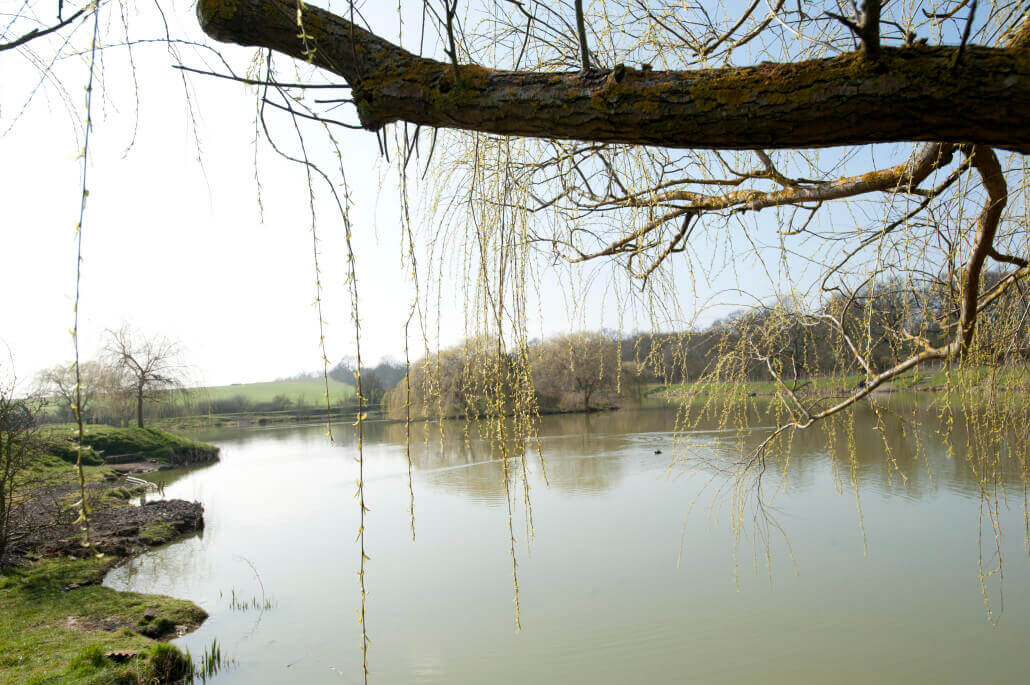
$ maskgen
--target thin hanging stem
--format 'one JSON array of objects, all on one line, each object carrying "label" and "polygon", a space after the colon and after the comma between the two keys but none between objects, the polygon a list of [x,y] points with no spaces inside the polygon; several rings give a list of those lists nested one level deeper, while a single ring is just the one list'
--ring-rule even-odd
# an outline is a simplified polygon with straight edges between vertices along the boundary
[{"label": "thin hanging stem", "polygon": [[90,532],[89,510],[86,499],[85,479],[82,458],[84,435],[84,428],[81,407],[81,371],[79,341],[79,314],[81,298],[83,228],[88,195],[87,177],[92,126],[92,99],[96,60],[96,53],[99,31],[99,11],[95,8],[92,40],[91,44],[89,74],[86,92],[86,116],[84,142],[82,158],[82,177],[80,211],[76,229],[76,275],[74,309],[74,321],[72,331],[74,354],[75,388],[75,414],[78,438],[77,445],[76,468],[79,483],[81,511],[79,521],[83,527],[83,545],[98,554],[92,544]]}]

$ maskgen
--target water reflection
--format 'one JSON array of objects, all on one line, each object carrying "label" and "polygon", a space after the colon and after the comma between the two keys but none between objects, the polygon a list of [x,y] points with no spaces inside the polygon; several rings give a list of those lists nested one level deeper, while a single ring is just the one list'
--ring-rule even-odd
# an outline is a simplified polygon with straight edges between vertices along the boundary
[{"label": "water reflection", "polygon": [[[776,454],[768,475],[779,520],[790,536],[791,550],[778,540],[753,564],[750,531],[738,539],[713,488],[764,435],[760,415],[751,434],[722,430],[718,416],[677,442],[675,413],[656,410],[545,417],[539,430],[549,488],[532,444],[527,459],[536,535],[516,525],[523,632],[512,634],[512,582],[502,465],[488,439],[459,422],[415,424],[412,443],[417,539],[410,538],[404,424],[366,424],[371,655],[374,682],[562,683],[801,682],[1017,681],[1025,676],[1024,654],[1030,631],[1030,561],[1022,548],[1021,496],[999,511],[1006,567],[1005,615],[996,630],[987,622],[978,582],[979,482],[962,449],[948,449],[923,407],[885,407],[882,420],[866,409],[854,415],[854,435],[861,436],[852,460],[846,432],[821,429],[795,435],[789,453]],[[330,682],[361,682],[356,585],[355,437],[348,426],[337,426],[335,446],[320,427],[235,431],[218,436],[223,461],[202,470],[168,473],[167,496],[203,501],[207,524],[204,535],[144,556],[112,573],[108,585],[191,598],[212,615],[199,631],[177,642],[198,654],[216,638],[238,665],[214,678],[225,683]],[[263,587],[276,602],[262,613],[233,611],[230,596],[259,597]],[[859,483],[866,550],[851,480]],[[669,468],[685,447],[690,460]],[[1018,489],[1019,471],[1006,476]]]},{"label": "water reflection", "polygon": [[[969,461],[969,435],[961,423],[954,425],[946,441],[937,410],[908,396],[880,399],[875,409],[862,405],[834,428],[822,425],[794,434],[789,449],[774,449],[767,478],[783,479],[784,484],[802,488],[811,485],[814,475],[830,465],[841,487],[852,487],[914,499],[933,495],[943,488],[979,498],[982,482]],[[756,412],[750,418],[753,431],[743,435],[725,427],[720,416],[709,416],[692,426],[688,434],[677,434],[677,412],[670,410],[654,409],[543,416],[536,441],[527,446],[511,441],[505,447],[508,455],[525,455],[529,470],[545,476],[550,485],[570,493],[599,493],[618,485],[628,459],[644,459],[651,466],[664,465],[672,476],[689,469],[705,468],[722,475],[732,474],[741,457],[757,447],[775,420],[769,412]],[[493,430],[484,422],[413,422],[410,431],[410,452],[413,469],[430,474],[426,483],[490,503],[502,502],[505,490],[499,448],[486,432]],[[192,437],[240,447],[279,444],[294,450],[320,449],[327,444],[325,424],[282,426],[241,429],[217,429],[194,433]],[[372,458],[393,462],[385,473],[393,476],[404,463],[400,462],[408,437],[404,423],[388,421],[365,422],[365,439]],[[1020,494],[1023,489],[1023,468],[1018,458],[1001,458],[997,480],[1009,493]],[[358,438],[350,423],[333,426],[334,447],[348,453],[354,449]],[[211,465],[148,473],[149,480],[165,485]],[[1013,425],[1012,443],[1025,444],[1026,440]],[[848,434],[858,436],[853,450]],[[382,452],[383,445],[397,448]],[[540,464],[538,446],[545,465]]]},{"label": "water reflection", "polygon": [[[624,465],[617,457],[626,447],[628,437],[614,433],[590,432],[590,419],[548,416],[543,425],[547,430],[528,445],[512,440],[507,443],[504,452],[509,455],[510,478],[521,479],[524,458],[527,472],[544,476],[549,485],[570,493],[599,493],[613,487],[619,480]],[[449,421],[442,423],[420,423],[413,426],[410,453],[413,467],[426,474],[427,484],[459,493],[478,501],[494,504],[503,503],[505,494],[502,452],[494,440],[483,434],[490,429],[484,425]],[[406,435],[403,424],[380,424],[369,431],[371,439],[390,443],[400,450],[404,450]]]},{"label": "water reflection", "polygon": [[[943,489],[978,498],[981,493],[980,459],[984,456],[984,447],[976,444],[962,423],[953,425],[946,438],[940,416],[934,408],[896,401],[881,402],[876,408],[861,407],[835,432],[825,426],[796,433],[790,451],[780,455],[779,464],[788,456],[790,465],[785,475],[790,482],[803,485],[811,482],[810,471],[822,469],[827,462],[837,468],[842,482],[857,482],[859,489],[917,500],[935,495]],[[1025,459],[1025,441],[1016,455],[1002,447],[998,465],[990,480],[1009,493],[1020,494],[1024,487],[1024,473],[1020,458]],[[1013,425],[1010,432],[1017,441],[1019,427]],[[989,458],[994,459],[994,448],[988,445]]]}]

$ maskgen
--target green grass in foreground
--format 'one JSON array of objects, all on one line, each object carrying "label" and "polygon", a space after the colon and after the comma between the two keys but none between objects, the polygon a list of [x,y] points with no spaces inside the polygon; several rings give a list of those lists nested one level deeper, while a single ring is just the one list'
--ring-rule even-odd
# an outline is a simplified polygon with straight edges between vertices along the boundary
[{"label": "green grass in foreground", "polygon": [[[321,378],[316,380],[288,381],[280,381],[208,387],[196,389],[198,399],[202,402],[206,399],[211,401],[226,400],[241,396],[251,403],[255,404],[273,401],[277,396],[285,396],[292,402],[304,405],[324,406],[325,384]],[[354,398],[355,394],[354,386],[331,379],[329,383],[330,399],[334,404]]]},{"label": "green grass in foreground", "polygon": [[[196,626],[207,617],[204,611],[190,602],[162,596],[120,592],[98,585],[116,558],[52,559],[35,562],[27,568],[9,570],[0,576],[0,683],[136,683],[167,682],[183,675],[188,667],[182,654],[175,648],[146,637],[145,633],[162,634],[177,625]],[[107,651],[136,651],[141,656],[119,665],[104,655]]]}]

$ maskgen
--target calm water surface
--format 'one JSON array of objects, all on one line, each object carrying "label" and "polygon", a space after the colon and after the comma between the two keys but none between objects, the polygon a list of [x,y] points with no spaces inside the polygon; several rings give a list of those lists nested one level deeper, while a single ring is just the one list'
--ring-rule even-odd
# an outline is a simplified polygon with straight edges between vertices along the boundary
[{"label": "calm water surface", "polygon": [[[437,423],[419,427],[413,451],[416,541],[411,541],[404,425],[369,424],[366,428],[367,531],[371,683],[779,683],[1026,682],[1030,639],[1030,562],[1024,547],[1023,489],[1006,490],[1001,512],[1004,581],[991,577],[987,590],[999,624],[990,626],[978,577],[980,493],[961,454],[950,457],[934,435],[886,431],[907,482],[888,468],[870,417],[859,415],[858,500],[846,466],[832,458],[820,433],[798,438],[785,477],[769,476],[765,488],[774,495],[772,514],[785,532],[764,545],[749,517],[737,539],[718,467],[740,453],[732,435],[706,430],[687,437],[710,457],[710,467],[671,467],[674,414],[656,410],[545,418],[541,431],[548,486],[534,458],[529,476],[535,536],[530,542],[520,492],[515,515],[522,629],[515,632],[508,517],[501,465],[482,442],[462,439],[460,425],[448,425],[442,443]],[[235,665],[216,676],[216,683],[361,683],[358,607],[354,440],[343,428],[330,445],[324,426],[204,434],[222,448],[222,462],[193,472],[170,474],[166,496],[201,501],[207,510],[204,534],[143,556],[109,574],[108,586],[191,599],[211,613],[206,624],[175,643],[197,655],[216,639]],[[925,441],[928,459],[913,460],[912,443]],[[984,563],[995,564],[993,539],[988,531]]]}]

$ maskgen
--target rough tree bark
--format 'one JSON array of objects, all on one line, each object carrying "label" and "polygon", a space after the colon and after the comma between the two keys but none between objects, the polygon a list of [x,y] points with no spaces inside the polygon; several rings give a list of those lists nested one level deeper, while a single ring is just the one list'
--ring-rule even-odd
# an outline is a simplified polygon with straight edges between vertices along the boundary
[{"label": "rough tree bark", "polygon": [[144,406],[144,385],[140,383],[137,387],[137,427],[144,428],[144,416],[143,412]]},{"label": "rough tree bark", "polygon": [[640,71],[621,65],[607,72],[538,73],[493,70],[475,65],[455,66],[419,57],[325,10],[285,0],[200,0],[196,9],[203,29],[216,40],[266,48],[309,62],[342,76],[352,88],[361,124],[372,131],[396,121],[497,134],[704,149],[802,148],[904,141],[973,142],[1030,154],[1030,49],[1023,46],[1003,48],[967,47],[955,69],[956,47],[882,48],[876,60],[859,53],[811,61],[688,71]]}]

